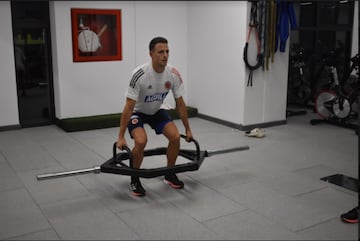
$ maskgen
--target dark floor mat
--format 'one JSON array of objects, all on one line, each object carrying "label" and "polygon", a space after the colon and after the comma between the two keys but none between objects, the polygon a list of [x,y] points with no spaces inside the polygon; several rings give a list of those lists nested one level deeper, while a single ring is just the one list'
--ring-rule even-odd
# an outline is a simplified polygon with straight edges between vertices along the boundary
[{"label": "dark floor mat", "polygon": [[336,175],[332,175],[321,178],[320,179],[327,182],[337,185],[355,192],[359,192],[359,180],[351,177],[340,174],[334,174]]}]

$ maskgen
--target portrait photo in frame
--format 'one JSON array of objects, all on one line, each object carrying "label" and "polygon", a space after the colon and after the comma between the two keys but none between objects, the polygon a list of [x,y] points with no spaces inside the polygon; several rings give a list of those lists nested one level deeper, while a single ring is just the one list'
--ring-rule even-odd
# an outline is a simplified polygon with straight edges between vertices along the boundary
[{"label": "portrait photo in frame", "polygon": [[122,60],[121,27],[121,10],[117,9],[116,10],[104,9],[88,9],[72,8],[71,11],[72,36],[73,58],[73,62],[102,61],[111,61]]}]

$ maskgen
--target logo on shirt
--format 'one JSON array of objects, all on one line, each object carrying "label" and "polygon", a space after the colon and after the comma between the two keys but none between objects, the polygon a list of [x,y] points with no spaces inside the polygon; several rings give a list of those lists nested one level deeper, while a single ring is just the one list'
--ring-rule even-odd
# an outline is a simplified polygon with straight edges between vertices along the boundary
[{"label": "logo on shirt", "polygon": [[132,119],[131,123],[134,125],[136,125],[137,124],[139,120],[137,119]]},{"label": "logo on shirt", "polygon": [[136,125],[137,124],[139,120],[139,116],[137,115],[132,115],[130,119],[131,119],[131,123],[134,125]]},{"label": "logo on shirt", "polygon": [[165,88],[169,90],[171,87],[171,82],[170,81],[166,81],[165,84]]},{"label": "logo on shirt", "polygon": [[173,67],[171,70],[172,73],[179,77],[181,84],[183,82],[182,79],[182,78],[179,72],[176,68]]},{"label": "logo on shirt", "polygon": [[161,101],[165,99],[168,93],[169,92],[165,92],[163,93],[157,93],[153,95],[145,96],[144,102],[147,103],[158,101]]}]

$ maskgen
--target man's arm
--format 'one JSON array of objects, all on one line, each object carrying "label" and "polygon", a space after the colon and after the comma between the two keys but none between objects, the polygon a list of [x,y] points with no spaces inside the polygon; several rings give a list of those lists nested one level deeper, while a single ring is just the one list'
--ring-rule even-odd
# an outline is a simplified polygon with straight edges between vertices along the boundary
[{"label": "man's arm", "polygon": [[133,112],[134,107],[136,103],[136,101],[129,98],[127,98],[124,106],[123,111],[121,115],[120,124],[120,129],[117,142],[117,147],[120,148],[125,145],[126,147],[127,145],[125,137],[125,133],[132,114]]},{"label": "man's arm", "polygon": [[187,110],[185,102],[182,97],[180,97],[175,99],[176,105],[176,109],[179,114],[180,117],[185,128],[186,133],[187,141],[190,141],[190,138],[193,138],[190,126],[189,124]]}]

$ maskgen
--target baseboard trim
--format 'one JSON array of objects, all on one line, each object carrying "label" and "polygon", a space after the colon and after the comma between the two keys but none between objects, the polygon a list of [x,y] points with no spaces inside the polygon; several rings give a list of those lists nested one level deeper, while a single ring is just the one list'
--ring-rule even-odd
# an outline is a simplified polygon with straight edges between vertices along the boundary
[{"label": "baseboard trim", "polygon": [[204,114],[198,113],[197,117],[213,122],[227,126],[231,128],[237,129],[242,131],[246,131],[251,130],[255,128],[264,128],[281,125],[287,124],[287,121],[285,120],[276,121],[260,123],[248,125],[243,125],[234,123],[210,116]]},{"label": "baseboard trim", "polygon": [[217,118],[207,115],[199,113],[198,113],[197,117],[219,124],[223,125],[236,129],[241,129],[242,126],[239,124],[238,124],[231,122],[227,121]]},{"label": "baseboard trim", "polygon": [[246,125],[242,126],[241,130],[242,130],[246,131],[251,130],[255,128],[264,128],[276,126],[283,125],[287,124],[287,121],[285,120],[281,120],[277,121],[267,122],[255,124],[250,125]]},{"label": "baseboard trim", "polygon": [[21,127],[18,123],[18,125],[12,125],[4,126],[0,126],[0,132],[3,131],[16,130],[21,129]]}]

